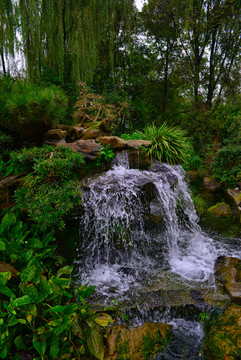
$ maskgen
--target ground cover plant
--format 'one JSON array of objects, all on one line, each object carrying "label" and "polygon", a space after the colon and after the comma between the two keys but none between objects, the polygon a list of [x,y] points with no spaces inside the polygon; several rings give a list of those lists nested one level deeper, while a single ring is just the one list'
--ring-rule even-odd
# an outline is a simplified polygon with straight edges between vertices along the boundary
[{"label": "ground cover plant", "polygon": [[86,300],[94,292],[94,287],[83,286],[76,288],[70,278],[74,267],[66,265],[64,259],[56,254],[56,244],[53,232],[42,231],[37,225],[28,225],[19,219],[19,212],[12,208],[12,211],[6,211],[1,218],[0,229],[0,291],[1,295],[0,302],[0,359],[17,360],[24,358],[39,360],[56,359],[89,359],[94,358],[103,359],[104,352],[103,336],[99,327],[105,327],[112,323],[112,319],[107,313],[96,313]]}]

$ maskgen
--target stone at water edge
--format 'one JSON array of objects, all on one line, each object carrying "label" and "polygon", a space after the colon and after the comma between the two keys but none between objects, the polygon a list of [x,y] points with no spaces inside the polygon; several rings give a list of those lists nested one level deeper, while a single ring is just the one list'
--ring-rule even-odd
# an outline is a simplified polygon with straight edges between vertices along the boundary
[{"label": "stone at water edge", "polygon": [[85,140],[96,139],[98,137],[99,131],[100,130],[92,129],[88,129],[85,133],[81,138],[81,140]]},{"label": "stone at water edge", "polygon": [[223,202],[221,203],[219,203],[211,207],[207,210],[208,212],[219,217],[228,218],[232,216],[232,212],[231,207],[227,204]]},{"label": "stone at water edge", "polygon": [[106,136],[101,138],[101,141],[104,147],[110,145],[110,149],[114,149],[112,150],[118,149],[122,149],[126,148],[127,144],[127,142],[121,138],[114,136]]},{"label": "stone at water edge", "polygon": [[98,157],[100,149],[100,145],[95,142],[96,141],[92,139],[88,140],[82,140],[83,139],[70,143],[66,143],[66,145],[65,146],[70,148],[71,150],[75,152],[79,152],[83,153],[84,157],[85,158],[93,160],[94,159]]},{"label": "stone at water edge", "polygon": [[216,321],[211,327],[208,333],[206,338],[205,351],[205,359],[212,360],[217,360],[232,359],[237,360],[241,359],[241,306],[233,304],[220,316],[217,316]]},{"label": "stone at water edge", "polygon": [[205,189],[211,192],[217,192],[221,190],[221,184],[218,183],[213,179],[209,177],[204,177],[203,181],[203,185]]},{"label": "stone at water edge", "polygon": [[234,202],[236,206],[238,213],[239,213],[240,221],[241,223],[241,190],[236,190],[228,189],[228,194]]},{"label": "stone at water edge", "polygon": [[47,143],[50,141],[66,140],[67,132],[60,129],[53,129],[51,130],[50,130],[44,134],[44,142]]},{"label": "stone at water edge", "polygon": [[171,335],[171,326],[167,324],[161,324],[148,322],[138,327],[129,327],[122,325],[116,325],[107,329],[107,346],[105,358],[107,360],[121,359],[140,360],[151,360],[161,351],[168,345]]},{"label": "stone at water edge", "polygon": [[233,302],[237,304],[241,305],[241,282],[236,282],[238,283],[227,284],[225,285],[225,289],[226,289],[232,301]]},{"label": "stone at water edge", "polygon": [[128,140],[127,143],[127,148],[131,148],[138,149],[140,147],[150,147],[152,144],[152,142],[147,140]]}]

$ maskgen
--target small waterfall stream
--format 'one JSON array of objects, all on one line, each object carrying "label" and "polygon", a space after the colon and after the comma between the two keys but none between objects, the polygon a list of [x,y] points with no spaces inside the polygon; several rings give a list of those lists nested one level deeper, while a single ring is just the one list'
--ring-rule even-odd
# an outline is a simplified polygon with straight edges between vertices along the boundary
[{"label": "small waterfall stream", "polygon": [[[97,301],[108,304],[114,299],[124,303],[136,304],[136,310],[130,316],[134,325],[150,320],[155,321],[172,323],[177,332],[182,328],[184,333],[188,333],[188,342],[193,337],[193,341],[198,344],[203,335],[200,324],[187,318],[180,320],[170,313],[169,304],[165,304],[167,294],[176,292],[178,298],[183,288],[188,289],[193,295],[194,301],[199,302],[194,292],[203,287],[214,290],[215,286],[213,273],[215,260],[220,255],[236,256],[240,257],[241,253],[234,244],[222,242],[218,239],[212,238],[202,231],[198,223],[198,218],[188,188],[185,171],[179,166],[172,166],[165,164],[157,164],[152,171],[142,171],[135,169],[129,169],[128,152],[123,152],[114,160],[112,169],[95,178],[89,180],[83,190],[83,213],[80,224],[80,239],[77,263],[80,272],[76,275],[77,282],[96,285]],[[143,304],[150,302],[149,308],[155,309],[154,298],[158,293],[158,302],[163,297],[163,305],[164,311],[150,312]],[[179,358],[177,352],[172,356],[173,348],[159,359],[172,359]],[[198,359],[198,345],[192,357],[186,352],[180,359]]]}]

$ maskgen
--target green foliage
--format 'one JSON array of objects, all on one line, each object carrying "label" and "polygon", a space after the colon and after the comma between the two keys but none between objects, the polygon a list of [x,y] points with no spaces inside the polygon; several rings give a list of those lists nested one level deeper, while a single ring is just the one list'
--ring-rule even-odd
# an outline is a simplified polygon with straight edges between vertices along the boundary
[{"label": "green foliage", "polygon": [[31,83],[26,80],[15,80],[8,77],[1,76],[0,79],[0,109],[1,125],[6,127],[8,129],[16,131],[20,130],[29,125],[33,125],[37,127],[44,126],[50,126],[55,123],[59,123],[65,119],[68,100],[65,94],[61,89],[54,85],[47,87],[41,87]]},{"label": "green foliage", "polygon": [[121,137],[122,138],[127,141],[130,140],[138,140],[142,139],[142,135],[138,132],[133,132],[135,133],[127,134],[122,134]]},{"label": "green foliage", "polygon": [[102,161],[110,162],[114,157],[115,155],[112,149],[110,149],[110,144],[109,144],[105,147],[101,147],[100,151],[99,152],[98,158],[96,160],[96,165],[99,166],[100,166]]},{"label": "green foliage", "polygon": [[241,145],[237,144],[229,144],[219,149],[214,157],[212,164],[212,168],[214,176],[220,181],[224,183],[228,186],[234,187],[237,182],[241,181]]},{"label": "green foliage", "polygon": [[25,178],[25,184],[15,192],[17,206],[26,209],[29,216],[35,221],[41,224],[42,227],[48,227],[52,228],[56,227],[63,228],[65,224],[63,219],[73,208],[81,203],[81,193],[78,179],[78,172],[84,162],[82,153],[73,153],[69,148],[61,147],[54,147],[46,145],[41,148],[34,148],[28,149],[24,148],[19,151],[11,153],[10,165],[13,170],[20,169],[23,171],[31,172]]},{"label": "green foliage", "polygon": [[12,264],[17,270],[18,274],[13,278],[12,270],[0,273],[0,291],[1,295],[0,306],[0,359],[18,360],[22,352],[28,351],[31,357],[37,360],[71,359],[86,356],[90,359],[92,358],[103,359],[104,349],[103,338],[99,328],[108,326],[112,323],[112,319],[107,313],[96,313],[90,306],[86,300],[94,291],[94,287],[88,287],[84,285],[78,288],[74,287],[70,277],[74,266],[64,266],[64,259],[55,254],[57,245],[53,244],[54,238],[52,233],[40,231],[36,225],[30,227],[22,222],[14,212],[5,212],[0,225],[0,260]]},{"label": "green foliage", "polygon": [[171,334],[169,331],[167,338],[163,338],[159,330],[158,331],[156,335],[152,335],[151,333],[146,335],[143,335],[143,339],[142,356],[143,359],[148,360],[152,358],[154,353],[155,356],[157,352],[159,352],[165,348],[168,344],[170,340]]},{"label": "green foliage", "polygon": [[187,162],[187,158],[189,153],[191,149],[191,145],[190,140],[186,135],[185,131],[177,127],[171,127],[164,123],[158,128],[153,124],[147,126],[144,130],[144,132],[140,132],[141,137],[147,140],[152,141],[152,145],[148,151],[150,157],[158,159],[160,161],[164,161],[168,163],[173,164],[183,162]]}]

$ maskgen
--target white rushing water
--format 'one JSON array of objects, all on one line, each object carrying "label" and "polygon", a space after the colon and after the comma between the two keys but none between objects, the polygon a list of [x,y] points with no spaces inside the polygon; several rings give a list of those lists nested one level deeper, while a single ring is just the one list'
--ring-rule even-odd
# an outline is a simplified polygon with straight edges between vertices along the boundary
[{"label": "white rushing water", "polygon": [[[234,248],[214,240],[204,233],[198,224],[198,218],[188,188],[185,172],[181,166],[159,165],[158,171],[142,171],[135,169],[129,169],[127,152],[122,152],[120,156],[116,159],[111,170],[96,178],[91,179],[83,191],[83,213],[80,226],[80,247],[78,259],[79,269],[79,280],[83,283],[89,282],[90,285],[96,285],[104,295],[116,296],[139,288],[147,285],[149,281],[164,270],[176,274],[185,281],[212,283],[215,259],[220,255],[239,255]],[[149,225],[149,219],[152,214],[158,219],[163,218],[159,225]]]}]

